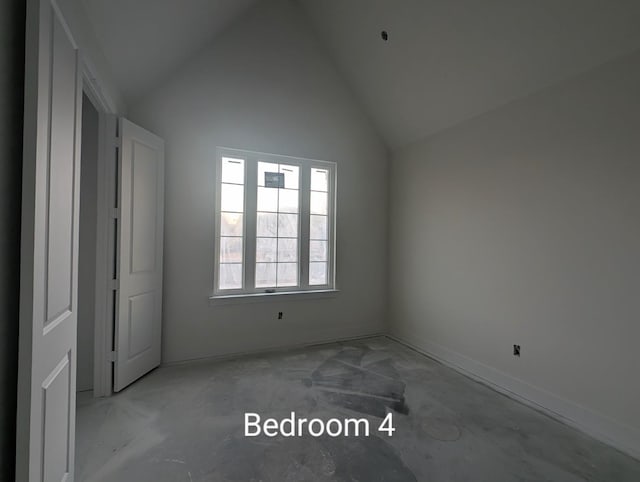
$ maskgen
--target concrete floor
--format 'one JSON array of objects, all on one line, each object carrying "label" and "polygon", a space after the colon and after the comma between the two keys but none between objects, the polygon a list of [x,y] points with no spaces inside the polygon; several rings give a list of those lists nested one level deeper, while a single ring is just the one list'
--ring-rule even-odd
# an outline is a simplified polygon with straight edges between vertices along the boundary
[{"label": "concrete floor", "polygon": [[[355,342],[327,345],[227,361],[199,363],[157,369],[121,393],[108,399],[79,398],[76,455],[77,481],[239,481],[366,481],[492,481],[640,481],[640,462],[629,457],[461,375],[384,337]],[[372,436],[355,438],[309,437],[244,438],[244,412],[282,419],[294,411],[299,416],[322,419],[364,417],[371,421]],[[393,410],[396,431],[391,438],[375,431],[386,411]]]}]

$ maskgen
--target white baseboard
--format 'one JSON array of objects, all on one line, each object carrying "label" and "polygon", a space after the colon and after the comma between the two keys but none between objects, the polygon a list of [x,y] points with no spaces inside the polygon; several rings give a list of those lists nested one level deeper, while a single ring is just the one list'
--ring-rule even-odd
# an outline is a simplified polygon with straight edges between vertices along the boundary
[{"label": "white baseboard", "polygon": [[355,341],[378,337],[387,337],[387,333],[377,332],[345,337],[340,337],[325,339],[320,339],[316,341],[301,343],[272,346],[253,350],[242,351],[209,356],[162,362],[160,367],[165,367],[178,366],[188,364],[230,360],[246,356],[253,356],[274,353],[330,344],[337,343]]},{"label": "white baseboard", "polygon": [[421,340],[419,346],[394,335],[386,335],[391,339],[400,343],[445,365],[513,399],[542,412],[551,417],[615,448],[636,459],[640,460],[640,431],[622,424],[608,417],[516,378],[503,372],[439,345]]}]

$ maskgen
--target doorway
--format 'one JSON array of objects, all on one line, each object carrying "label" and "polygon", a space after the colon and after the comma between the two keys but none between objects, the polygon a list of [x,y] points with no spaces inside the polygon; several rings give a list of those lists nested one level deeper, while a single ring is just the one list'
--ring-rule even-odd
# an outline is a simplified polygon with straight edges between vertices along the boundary
[{"label": "doorway", "polygon": [[[89,59],[82,54],[73,31],[55,1],[28,0],[26,28],[20,269],[18,395],[16,422],[16,479],[25,481],[74,479],[77,379],[81,380],[78,389],[95,397],[112,394],[160,363],[164,145],[163,140],[116,116],[117,109],[102,89]],[[82,126],[83,109],[88,120]],[[154,257],[147,256],[152,245]],[[119,329],[113,329],[117,317]]]},{"label": "doorway", "polygon": [[164,184],[164,143],[162,139],[131,122],[112,114],[97,94],[99,90],[85,73],[83,81],[80,163],[79,213],[77,359],[76,392],[84,398],[108,396],[122,389],[160,364],[162,285]]},{"label": "doorway", "polygon": [[98,210],[97,199],[99,139],[99,110],[84,92],[82,98],[81,155],[79,242],[78,301],[77,352],[77,368],[76,389],[79,399],[86,396],[93,396],[94,388],[96,304],[97,214]]},{"label": "doorway", "polygon": [[111,358],[114,342],[113,334],[114,267],[116,263],[116,221],[113,216],[113,208],[116,203],[117,166],[114,143],[116,136],[117,119],[112,105],[103,95],[100,87],[87,64],[83,62],[82,69],[81,122],[79,128],[80,140],[80,175],[78,221],[78,291],[76,351],[77,364],[76,375],[76,392],[80,399],[112,395],[112,367]]}]

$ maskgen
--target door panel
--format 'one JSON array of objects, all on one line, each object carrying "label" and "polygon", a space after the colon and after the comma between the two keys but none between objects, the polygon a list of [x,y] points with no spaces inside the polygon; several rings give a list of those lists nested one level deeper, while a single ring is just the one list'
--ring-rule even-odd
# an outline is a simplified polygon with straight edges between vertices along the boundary
[{"label": "door panel", "polygon": [[116,328],[116,360],[114,390],[118,392],[135,380],[160,364],[162,301],[162,265],[163,243],[164,187],[164,143],[160,138],[122,118],[121,123],[120,172],[120,194],[119,286]]},{"label": "door panel", "polygon": [[157,161],[157,151],[150,147],[133,139],[133,151],[131,207],[131,263],[130,270],[132,274],[139,274],[145,272],[154,272],[156,268],[155,240],[158,227],[157,222],[156,207],[158,203],[158,169],[161,167]]},{"label": "door panel", "polygon": [[27,0],[26,51],[21,271],[19,372],[17,427],[16,476],[19,481],[52,481],[73,480],[74,457],[77,296],[80,119],[81,115],[81,87],[77,47],[55,3],[50,0]]},{"label": "door panel", "polygon": [[71,368],[70,353],[67,353],[54,370],[43,382],[44,443],[44,473],[47,474],[49,480],[56,481],[64,480],[65,475],[68,471],[69,450],[70,448],[67,444],[59,443],[59,435],[69,429],[69,419],[70,415],[66,401],[69,399],[69,392],[71,388]]},{"label": "door panel", "polygon": [[133,358],[144,352],[152,347],[153,335],[153,320],[155,305],[155,293],[151,292],[140,295],[131,297],[129,301],[129,357]]},{"label": "door panel", "polygon": [[73,239],[74,163],[69,161],[73,159],[74,138],[76,133],[75,116],[76,103],[75,80],[77,73],[75,69],[69,67],[75,64],[76,52],[60,21],[55,15],[52,23],[53,33],[53,52],[51,82],[51,91],[56,94],[51,97],[50,118],[50,149],[47,192],[51,201],[47,207],[46,227],[47,241],[46,251],[47,261],[47,322],[55,321],[58,317],[71,311],[72,295],[72,259],[74,246]]}]

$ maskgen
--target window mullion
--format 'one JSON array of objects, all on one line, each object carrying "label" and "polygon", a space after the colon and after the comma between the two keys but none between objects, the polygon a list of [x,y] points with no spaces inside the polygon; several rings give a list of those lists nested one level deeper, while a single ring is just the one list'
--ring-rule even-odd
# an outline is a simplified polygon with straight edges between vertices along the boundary
[{"label": "window mullion", "polygon": [[255,292],[256,236],[257,214],[257,160],[252,157],[246,159],[247,164],[246,181],[245,231],[245,240],[244,244],[245,248],[244,255],[245,264],[244,269],[244,291],[251,292]]},{"label": "window mullion", "polygon": [[300,212],[301,225],[300,240],[300,288],[304,290],[309,288],[309,263],[310,253],[309,255],[310,244],[309,240],[310,234],[310,186],[311,170],[309,166],[301,166],[301,182],[300,191],[301,195]]},{"label": "window mullion", "polygon": [[329,230],[328,243],[329,247],[328,258],[328,267],[327,280],[331,287],[336,288],[336,278],[335,274],[336,270],[336,231],[337,219],[335,206],[337,197],[337,166],[334,165],[333,167],[329,169],[328,190],[328,198],[329,204],[328,208],[329,220]]},{"label": "window mullion", "polygon": [[216,159],[216,167],[215,202],[214,231],[214,248],[215,246],[214,255],[214,294],[219,290],[220,282],[220,265],[219,261],[220,257],[221,206],[221,170],[222,156],[218,155]]}]

